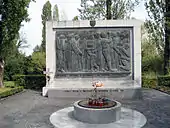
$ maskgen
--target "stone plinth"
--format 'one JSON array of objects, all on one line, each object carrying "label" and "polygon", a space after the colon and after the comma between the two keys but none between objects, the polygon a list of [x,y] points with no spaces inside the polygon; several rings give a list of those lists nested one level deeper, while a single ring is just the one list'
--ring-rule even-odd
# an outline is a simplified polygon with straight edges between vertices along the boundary
[{"label": "stone plinth", "polygon": [[[131,86],[125,85],[125,88],[121,86],[117,85],[116,89],[125,90],[127,89],[134,90],[141,88],[141,26],[144,22],[137,20],[102,20],[100,21],[96,21],[96,25],[93,27],[90,26],[90,21],[63,21],[65,22],[48,21],[46,25],[46,68],[51,72],[50,77],[50,82],[43,89],[43,96],[48,96],[54,93],[58,95],[56,91],[60,90],[64,90],[63,85],[68,85],[67,91],[68,90],[76,88],[75,90],[82,90],[82,88],[79,88],[79,85],[74,87],[71,85],[74,81],[70,83],[67,81],[62,84],[59,83],[58,78],[67,78],[71,76],[76,78],[81,77],[80,83],[86,77],[90,78],[94,77],[109,78],[120,78],[120,82],[122,79],[122,77],[129,77],[129,81],[133,81],[138,84],[136,89],[136,83],[135,86]],[[109,86],[109,89],[115,90],[115,86]]]}]

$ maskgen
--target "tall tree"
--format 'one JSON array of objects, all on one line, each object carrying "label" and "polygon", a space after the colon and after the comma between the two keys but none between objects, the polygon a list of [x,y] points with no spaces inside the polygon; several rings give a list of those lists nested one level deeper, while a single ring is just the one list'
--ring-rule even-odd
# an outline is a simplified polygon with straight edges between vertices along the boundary
[{"label": "tall tree", "polygon": [[149,0],[145,5],[149,15],[150,19],[146,21],[145,25],[148,30],[149,36],[152,41],[153,42],[155,43],[160,54],[164,55],[164,74],[168,74],[170,69],[170,4],[169,0]]},{"label": "tall tree", "polygon": [[44,5],[42,11],[42,16],[41,14],[43,27],[42,32],[42,42],[41,46],[43,51],[45,51],[46,47],[46,21],[53,19],[52,18],[51,4],[50,1],[47,1]]},{"label": "tall tree", "polygon": [[55,21],[59,21],[59,12],[57,4],[56,4],[53,9],[53,20]]},{"label": "tall tree", "polygon": [[165,23],[164,15],[165,9],[165,2],[164,4],[163,0],[150,0],[145,3],[145,6],[148,13],[149,19],[148,18],[145,22],[145,27],[147,28],[148,36],[149,34],[149,39],[156,44],[157,52],[158,50],[159,54],[163,54],[164,50],[165,40],[164,35],[165,37],[165,25],[164,27]]},{"label": "tall tree", "polygon": [[[16,38],[19,32],[21,25],[22,22],[25,21],[29,21],[28,14],[28,8],[31,1],[34,1],[32,0],[21,0],[23,1],[15,0],[1,0],[0,3],[0,13],[2,16],[2,20],[0,24],[0,59],[1,67],[5,67],[4,66],[3,62],[5,61],[11,51],[11,49],[15,42],[14,41]],[[4,86],[3,85],[3,71],[5,69],[3,69],[1,70],[0,71],[0,87]]]},{"label": "tall tree", "polygon": [[78,10],[80,13],[80,19],[84,20],[101,19],[126,19],[130,18],[131,12],[133,12],[136,5],[137,6],[139,4],[139,0],[134,0],[136,1],[130,0],[88,0],[88,3],[87,0],[82,0],[81,4],[81,8],[78,9]]},{"label": "tall tree", "polygon": [[106,0],[106,19],[108,19],[108,20],[112,18],[111,9],[112,1],[110,0]]},{"label": "tall tree", "polygon": [[164,74],[168,74],[170,70],[170,2],[169,0],[165,0],[165,10],[164,14],[165,22],[165,40],[164,55]]}]

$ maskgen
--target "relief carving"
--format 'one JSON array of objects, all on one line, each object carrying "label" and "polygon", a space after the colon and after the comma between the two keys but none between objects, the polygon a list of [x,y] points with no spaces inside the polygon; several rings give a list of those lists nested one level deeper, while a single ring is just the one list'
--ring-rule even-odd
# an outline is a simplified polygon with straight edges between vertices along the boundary
[{"label": "relief carving", "polygon": [[85,29],[80,31],[76,30],[58,31],[56,33],[56,66],[57,72],[100,72],[111,72],[130,71],[130,34],[131,30],[130,29],[120,30],[107,30],[107,31],[102,29],[98,30]]}]

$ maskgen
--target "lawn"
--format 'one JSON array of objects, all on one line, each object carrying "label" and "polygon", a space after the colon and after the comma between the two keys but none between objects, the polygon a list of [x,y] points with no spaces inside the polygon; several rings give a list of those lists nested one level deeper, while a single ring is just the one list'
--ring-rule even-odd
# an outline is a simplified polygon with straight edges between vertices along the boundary
[{"label": "lawn", "polygon": [[10,81],[8,82],[4,82],[4,87],[0,88],[0,98],[2,98],[10,96],[22,91],[23,91],[23,87],[21,86],[16,86],[14,82]]}]

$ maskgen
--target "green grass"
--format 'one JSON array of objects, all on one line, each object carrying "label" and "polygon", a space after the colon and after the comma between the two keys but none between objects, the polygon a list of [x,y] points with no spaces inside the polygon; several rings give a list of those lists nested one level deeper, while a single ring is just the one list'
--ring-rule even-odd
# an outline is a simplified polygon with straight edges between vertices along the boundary
[{"label": "green grass", "polygon": [[0,88],[0,98],[2,98],[10,96],[22,91],[23,91],[24,88],[21,86],[17,86],[16,87],[15,82],[11,81],[7,81],[5,82],[4,83],[4,87]]}]

